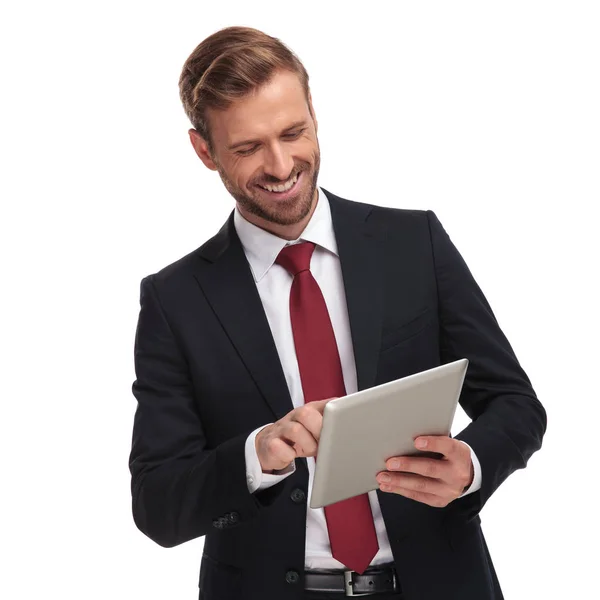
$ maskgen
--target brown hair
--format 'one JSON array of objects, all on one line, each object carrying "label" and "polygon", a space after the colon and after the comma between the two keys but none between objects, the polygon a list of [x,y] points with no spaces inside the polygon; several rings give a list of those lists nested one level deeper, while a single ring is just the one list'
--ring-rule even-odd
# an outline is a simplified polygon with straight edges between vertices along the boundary
[{"label": "brown hair", "polygon": [[211,155],[213,150],[208,121],[206,117],[206,108],[225,110],[236,100],[250,94],[270,80],[277,70],[287,70],[297,74],[303,87],[307,101],[309,95],[308,74],[298,57],[278,39],[252,28],[235,26],[222,29],[209,36],[197,46],[185,62],[179,81],[180,97],[185,111],[193,126],[207,142]]}]

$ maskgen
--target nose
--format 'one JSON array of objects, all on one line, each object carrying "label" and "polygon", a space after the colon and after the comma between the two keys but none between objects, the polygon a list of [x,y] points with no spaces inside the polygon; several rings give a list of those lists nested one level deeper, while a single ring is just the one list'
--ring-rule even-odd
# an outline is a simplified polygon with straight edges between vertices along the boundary
[{"label": "nose", "polygon": [[264,171],[266,175],[269,175],[281,181],[287,181],[293,170],[294,166],[294,162],[293,158],[289,152],[285,150],[284,146],[280,144],[274,144],[265,154]]}]

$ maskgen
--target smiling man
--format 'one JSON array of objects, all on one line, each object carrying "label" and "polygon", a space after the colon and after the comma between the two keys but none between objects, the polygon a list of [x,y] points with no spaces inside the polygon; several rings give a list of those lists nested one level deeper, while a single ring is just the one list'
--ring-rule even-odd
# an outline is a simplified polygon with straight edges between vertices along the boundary
[{"label": "smiling man", "polygon": [[320,156],[317,135],[317,124],[309,92],[307,98],[300,80],[295,73],[281,69],[251,95],[238,100],[225,111],[207,108],[205,115],[210,127],[210,142],[194,129],[190,130],[190,139],[199,157],[209,169],[218,170],[225,187],[236,201],[238,211],[245,219],[259,227],[285,239],[296,239],[309,222],[317,202],[317,179],[320,163]]},{"label": "smiling man", "polygon": [[[318,185],[320,158],[316,119],[306,71],[297,57],[280,41],[252,28],[230,27],[209,36],[189,55],[180,78],[181,100],[193,126],[189,133],[193,149],[207,168],[217,171],[236,206],[219,232],[192,253],[142,280],[139,318],[135,342],[136,379],[132,390],[138,402],[130,460],[134,520],[142,532],[167,548],[205,535],[200,575],[200,598],[319,599],[369,594],[379,599],[451,599],[496,600],[503,597],[480,526],[480,511],[497,487],[541,446],[547,416],[480,288],[434,212],[382,207],[343,199]],[[380,489],[319,509],[308,508],[325,403],[332,399],[462,358],[470,359],[460,402],[473,422],[455,438],[428,436],[415,439],[415,447],[439,453],[442,458],[392,457],[378,477]]]}]

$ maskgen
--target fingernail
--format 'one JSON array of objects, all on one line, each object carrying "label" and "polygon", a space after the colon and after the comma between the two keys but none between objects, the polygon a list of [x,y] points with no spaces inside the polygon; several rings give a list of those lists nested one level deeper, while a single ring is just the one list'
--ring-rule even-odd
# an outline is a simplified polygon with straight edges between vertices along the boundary
[{"label": "fingernail", "polygon": [[400,466],[400,462],[397,460],[394,460],[390,461],[390,468],[394,469],[398,469]]},{"label": "fingernail", "polygon": [[379,476],[378,479],[380,482],[389,482],[391,479],[390,475],[386,474],[383,474]]},{"label": "fingernail", "polygon": [[421,448],[425,448],[427,445],[427,440],[423,439],[418,439],[416,442],[416,447]]}]

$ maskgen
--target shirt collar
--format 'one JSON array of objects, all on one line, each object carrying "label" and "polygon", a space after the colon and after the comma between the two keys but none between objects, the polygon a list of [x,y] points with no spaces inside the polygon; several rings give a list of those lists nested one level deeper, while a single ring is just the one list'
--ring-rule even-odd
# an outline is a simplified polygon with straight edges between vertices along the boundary
[{"label": "shirt collar", "polygon": [[241,214],[236,206],[234,213],[234,225],[243,247],[256,282],[260,281],[275,262],[280,251],[287,245],[305,241],[312,242],[333,253],[337,256],[338,252],[337,244],[334,233],[329,202],[325,193],[317,187],[318,198],[315,210],[309,222],[300,236],[297,240],[288,241],[260,228],[246,220]]}]

